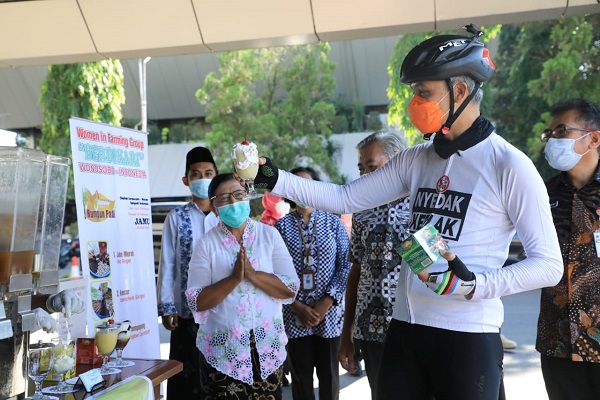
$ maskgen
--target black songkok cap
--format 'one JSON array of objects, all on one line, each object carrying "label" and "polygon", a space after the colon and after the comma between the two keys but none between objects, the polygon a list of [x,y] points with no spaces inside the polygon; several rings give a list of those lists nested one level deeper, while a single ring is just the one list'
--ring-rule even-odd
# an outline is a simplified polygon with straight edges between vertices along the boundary
[{"label": "black songkok cap", "polygon": [[186,170],[185,172],[186,176],[189,171],[192,164],[200,162],[207,162],[212,163],[215,167],[215,172],[218,173],[216,170],[216,164],[211,153],[207,148],[203,147],[195,147],[188,152],[186,158]]}]

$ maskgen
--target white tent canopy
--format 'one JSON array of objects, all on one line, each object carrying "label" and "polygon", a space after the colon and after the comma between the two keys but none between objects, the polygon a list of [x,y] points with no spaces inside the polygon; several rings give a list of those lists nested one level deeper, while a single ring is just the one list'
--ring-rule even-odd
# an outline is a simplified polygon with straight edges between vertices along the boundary
[{"label": "white tent canopy", "polygon": [[471,22],[483,25],[553,19],[566,15],[577,15],[600,12],[598,0],[515,0],[493,1],[469,0],[427,0],[423,1],[395,0],[226,0],[48,0],[14,1],[0,1],[0,67],[55,64],[102,60],[108,58],[128,59],[158,56],[208,53],[218,51],[312,43],[319,41],[337,41],[431,31],[452,30]]}]

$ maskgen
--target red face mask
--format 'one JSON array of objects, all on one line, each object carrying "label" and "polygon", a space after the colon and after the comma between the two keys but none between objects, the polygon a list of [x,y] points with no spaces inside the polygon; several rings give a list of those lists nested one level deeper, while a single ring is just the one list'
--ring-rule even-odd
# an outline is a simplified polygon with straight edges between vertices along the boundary
[{"label": "red face mask", "polygon": [[417,95],[414,96],[408,106],[408,111],[412,124],[423,134],[433,133],[440,131],[442,127],[442,121],[449,111],[445,112],[440,108],[439,104],[445,97],[448,93],[438,101],[429,101]]}]

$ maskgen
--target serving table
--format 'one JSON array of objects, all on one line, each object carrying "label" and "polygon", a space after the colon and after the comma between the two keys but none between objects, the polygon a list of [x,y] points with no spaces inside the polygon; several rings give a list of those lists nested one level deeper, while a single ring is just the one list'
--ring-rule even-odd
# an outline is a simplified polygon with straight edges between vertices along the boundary
[{"label": "serving table", "polygon": [[[160,384],[183,370],[183,366],[181,362],[173,360],[134,359],[125,359],[123,360],[133,361],[136,365],[121,369],[121,373],[103,376],[106,381],[106,385],[97,391],[100,391],[116,383],[124,380],[132,376],[145,376],[151,380],[154,390],[154,396],[155,400],[161,399],[160,390]],[[62,400],[79,400],[93,397],[93,393],[86,393],[84,389],[80,389],[79,391],[57,396]],[[99,368],[101,365],[77,365],[76,370],[77,376],[94,368]],[[44,387],[55,385],[57,382],[44,382]]]}]

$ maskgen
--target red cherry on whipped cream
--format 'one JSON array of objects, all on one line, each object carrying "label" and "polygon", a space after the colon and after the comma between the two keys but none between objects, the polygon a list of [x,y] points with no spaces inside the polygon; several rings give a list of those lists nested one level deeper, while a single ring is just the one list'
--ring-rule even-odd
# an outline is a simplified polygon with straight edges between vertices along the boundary
[{"label": "red cherry on whipped cream", "polygon": [[246,140],[245,140],[240,143],[243,145],[248,145],[251,143]]}]

